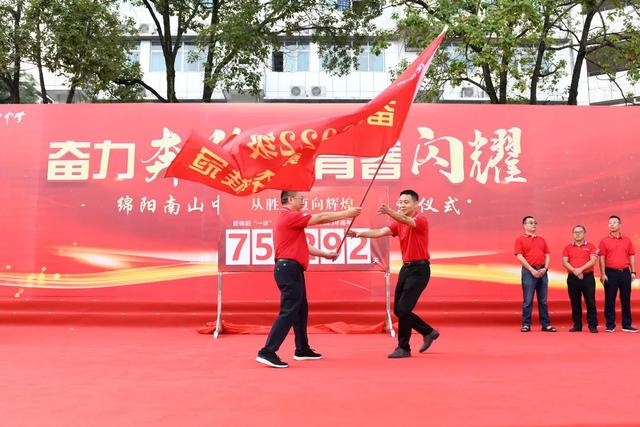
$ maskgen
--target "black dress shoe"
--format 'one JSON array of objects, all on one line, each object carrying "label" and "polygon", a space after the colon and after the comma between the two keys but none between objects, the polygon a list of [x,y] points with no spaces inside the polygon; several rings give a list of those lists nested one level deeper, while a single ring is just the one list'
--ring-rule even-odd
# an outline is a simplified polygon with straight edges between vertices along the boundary
[{"label": "black dress shoe", "polygon": [[569,329],[569,332],[580,332],[582,331],[582,327],[573,326],[573,327]]},{"label": "black dress shoe", "polygon": [[426,351],[436,339],[440,336],[439,332],[434,329],[430,333],[423,336],[423,345],[420,347],[419,352],[422,353]]},{"label": "black dress shoe", "polygon": [[589,327],[590,334],[591,333],[598,333],[597,327]]},{"label": "black dress shoe", "polygon": [[388,355],[388,358],[406,358],[411,356],[411,352],[402,348],[398,347],[393,352]]}]

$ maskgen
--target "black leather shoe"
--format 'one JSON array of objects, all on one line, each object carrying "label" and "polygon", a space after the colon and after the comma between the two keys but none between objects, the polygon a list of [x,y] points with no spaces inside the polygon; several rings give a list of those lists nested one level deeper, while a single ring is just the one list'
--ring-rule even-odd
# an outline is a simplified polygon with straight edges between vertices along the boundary
[{"label": "black leather shoe", "polygon": [[590,333],[598,333],[597,327],[590,327],[589,329]]},{"label": "black leather shoe", "polygon": [[573,327],[569,329],[569,332],[580,332],[582,331],[582,327],[573,326]]},{"label": "black leather shoe", "polygon": [[411,355],[410,351],[398,347],[393,352],[388,355],[388,358],[406,358],[411,356]]},{"label": "black leather shoe", "polygon": [[439,332],[434,329],[430,333],[423,336],[423,345],[420,347],[419,352],[422,353],[426,351],[436,339],[440,336]]}]

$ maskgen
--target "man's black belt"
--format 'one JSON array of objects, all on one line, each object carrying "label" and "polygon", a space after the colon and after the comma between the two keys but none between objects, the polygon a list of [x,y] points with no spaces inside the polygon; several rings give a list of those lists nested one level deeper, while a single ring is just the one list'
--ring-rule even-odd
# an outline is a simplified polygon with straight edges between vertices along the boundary
[{"label": "man's black belt", "polygon": [[276,259],[275,261],[276,265],[278,262],[290,262],[294,263],[299,266],[302,267],[302,265],[297,261],[292,259],[282,258],[278,258],[280,259]]},{"label": "man's black belt", "polygon": [[532,265],[531,267],[534,269],[538,270],[546,267],[543,265]]},{"label": "man's black belt", "polygon": [[619,272],[624,272],[629,271],[629,268],[618,269],[618,268],[605,267],[605,271],[608,270]]},{"label": "man's black belt", "polygon": [[417,260],[413,261],[408,261],[403,263],[404,266],[412,266],[425,265],[429,265],[430,263],[429,261],[425,260]]}]

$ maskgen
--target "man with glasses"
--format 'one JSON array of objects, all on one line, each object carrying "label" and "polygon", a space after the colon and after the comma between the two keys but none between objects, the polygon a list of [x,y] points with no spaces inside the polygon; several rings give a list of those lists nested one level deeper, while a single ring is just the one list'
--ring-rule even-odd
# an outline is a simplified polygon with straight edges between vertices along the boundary
[{"label": "man with glasses", "polygon": [[618,290],[620,291],[620,300],[622,315],[622,332],[639,332],[632,325],[630,302],[631,290],[631,282],[636,279],[635,258],[635,250],[633,244],[629,238],[621,234],[621,220],[617,215],[611,215],[608,222],[609,235],[601,240],[599,247],[601,279],[605,290],[605,310],[606,332],[615,332],[615,303]]},{"label": "man with glasses", "polygon": [[569,332],[578,332],[582,331],[582,312],[581,297],[584,297],[585,302],[587,309],[587,321],[590,333],[597,333],[597,318],[595,298],[595,280],[593,270],[594,265],[596,264],[598,251],[593,244],[585,240],[586,228],[580,224],[573,227],[573,242],[565,247],[563,253],[562,264],[568,270],[567,282],[568,292],[571,304],[573,325]]},{"label": "man with glasses", "polygon": [[535,234],[537,227],[537,222],[533,216],[525,216],[522,221],[524,233],[515,240],[515,254],[522,266],[521,279],[523,294],[522,323],[521,332],[530,332],[534,292],[537,296],[539,316],[543,332],[556,332],[556,328],[551,326],[548,311],[547,299],[548,287],[548,267],[550,259],[550,252],[546,242],[543,238]]},{"label": "man with glasses", "polygon": [[276,353],[293,326],[295,337],[294,360],[312,360],[319,359],[323,356],[309,347],[307,331],[308,311],[304,272],[308,267],[310,254],[328,259],[335,259],[339,255],[334,252],[326,252],[307,244],[305,227],[356,217],[361,213],[361,207],[352,207],[342,211],[311,214],[303,214],[301,211],[304,205],[304,196],[297,192],[282,191],[281,196],[282,207],[274,227],[275,264],[274,277],[281,294],[279,314],[273,324],[264,346],[258,353],[256,361],[275,368],[285,368],[289,365],[280,359]]},{"label": "man with glasses", "polygon": [[423,336],[423,343],[419,349],[421,353],[427,350],[440,335],[437,331],[417,315],[413,311],[420,296],[427,286],[430,276],[430,267],[428,247],[428,223],[426,217],[418,213],[418,194],[412,190],[403,190],[400,195],[397,205],[399,210],[395,211],[383,204],[379,207],[378,212],[389,216],[393,221],[389,226],[360,232],[350,231],[346,236],[353,237],[378,238],[385,236],[399,236],[403,265],[400,271],[394,297],[394,313],[398,318],[398,347],[387,357],[396,359],[410,357],[411,353],[409,342],[413,328]]}]

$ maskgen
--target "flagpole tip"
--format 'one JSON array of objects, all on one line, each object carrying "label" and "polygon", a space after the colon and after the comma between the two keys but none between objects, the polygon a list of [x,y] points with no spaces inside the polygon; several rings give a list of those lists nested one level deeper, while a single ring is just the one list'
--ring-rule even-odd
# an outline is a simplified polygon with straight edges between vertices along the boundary
[{"label": "flagpole tip", "polygon": [[448,30],[448,26],[446,23],[442,31],[442,33],[446,33]]}]

